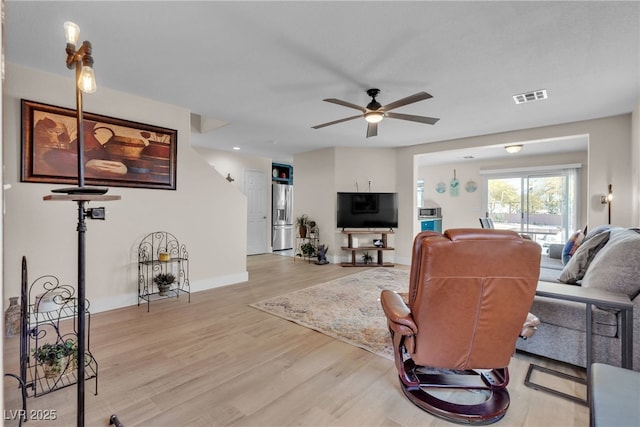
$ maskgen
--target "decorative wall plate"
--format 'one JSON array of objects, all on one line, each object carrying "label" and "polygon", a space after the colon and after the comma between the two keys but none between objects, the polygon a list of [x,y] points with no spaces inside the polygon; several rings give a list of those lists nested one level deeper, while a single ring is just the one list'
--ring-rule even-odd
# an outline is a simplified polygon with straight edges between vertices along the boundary
[{"label": "decorative wall plate", "polygon": [[469,180],[465,185],[465,189],[468,193],[472,193],[476,191],[477,189],[477,184],[475,181],[471,180]]}]

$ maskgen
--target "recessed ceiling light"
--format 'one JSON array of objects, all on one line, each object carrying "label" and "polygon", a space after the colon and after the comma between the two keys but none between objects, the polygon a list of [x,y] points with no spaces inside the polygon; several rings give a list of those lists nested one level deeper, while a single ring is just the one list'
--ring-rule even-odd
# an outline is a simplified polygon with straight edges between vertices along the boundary
[{"label": "recessed ceiling light", "polygon": [[516,104],[520,104],[540,100],[547,99],[548,97],[546,89],[541,89],[543,90],[538,90],[526,93],[514,95],[513,98]]},{"label": "recessed ceiling light", "polygon": [[233,150],[240,150],[240,147],[235,146],[234,145]]}]

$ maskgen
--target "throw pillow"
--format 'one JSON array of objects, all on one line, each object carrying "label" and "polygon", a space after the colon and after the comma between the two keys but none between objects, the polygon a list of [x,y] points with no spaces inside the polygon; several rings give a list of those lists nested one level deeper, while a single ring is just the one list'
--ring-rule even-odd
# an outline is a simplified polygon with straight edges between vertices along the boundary
[{"label": "throw pillow", "polygon": [[613,228],[621,228],[623,227],[619,227],[610,225],[599,225],[588,232],[585,236],[585,240],[586,240],[602,232],[607,231],[608,231]]},{"label": "throw pillow", "polygon": [[562,256],[562,261],[565,266],[573,254],[577,249],[581,243],[584,238],[584,234],[582,230],[577,230],[569,239],[566,243],[563,249]]},{"label": "throw pillow", "polygon": [[600,289],[613,292],[623,293],[633,299],[640,294],[640,229],[611,229],[608,243],[599,251],[591,263],[582,281],[582,286]]},{"label": "throw pillow", "polygon": [[570,284],[577,284],[577,282],[583,278],[590,264],[595,256],[607,243],[610,237],[609,230],[595,235],[588,239],[586,238],[571,257],[563,269],[558,279],[559,281]]}]

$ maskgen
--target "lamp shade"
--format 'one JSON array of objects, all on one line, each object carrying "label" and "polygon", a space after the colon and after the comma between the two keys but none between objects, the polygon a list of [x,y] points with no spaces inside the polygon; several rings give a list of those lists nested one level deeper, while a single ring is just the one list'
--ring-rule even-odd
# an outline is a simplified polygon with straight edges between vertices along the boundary
[{"label": "lamp shade", "polygon": [[68,21],[64,23],[64,27],[66,42],[70,44],[76,45],[79,39],[80,29],[78,25],[72,22]]},{"label": "lamp shade", "polygon": [[81,72],[77,83],[80,90],[85,93],[93,93],[97,90],[97,86],[94,72],[91,66],[82,66]]}]

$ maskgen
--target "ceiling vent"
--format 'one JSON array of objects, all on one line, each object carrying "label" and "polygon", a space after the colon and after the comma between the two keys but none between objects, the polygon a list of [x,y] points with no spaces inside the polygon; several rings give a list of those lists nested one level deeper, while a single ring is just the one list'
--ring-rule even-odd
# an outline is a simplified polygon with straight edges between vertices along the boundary
[{"label": "ceiling vent", "polygon": [[514,94],[513,98],[516,104],[520,104],[540,100],[547,99],[547,91],[543,89],[521,94],[515,95]]}]

